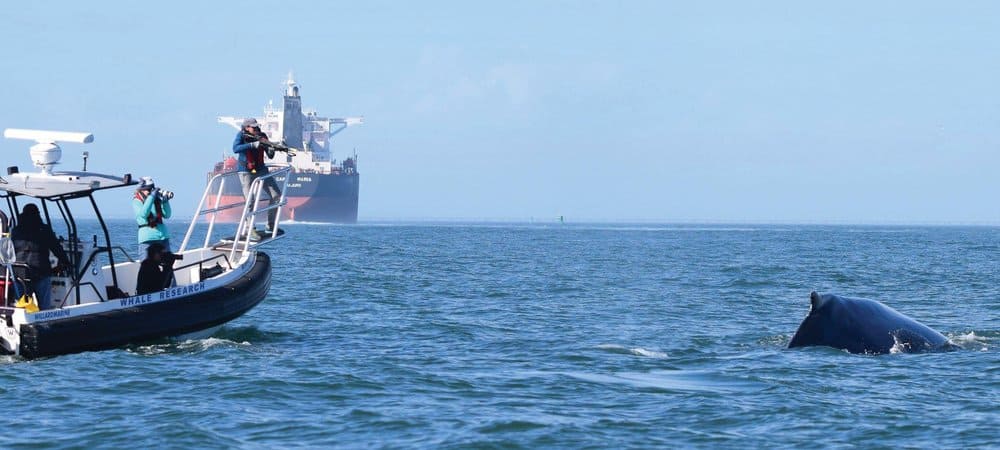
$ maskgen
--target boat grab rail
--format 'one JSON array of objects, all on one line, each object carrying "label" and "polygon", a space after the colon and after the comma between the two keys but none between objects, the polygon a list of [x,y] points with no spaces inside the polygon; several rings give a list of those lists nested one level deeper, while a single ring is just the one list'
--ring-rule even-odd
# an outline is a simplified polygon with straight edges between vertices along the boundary
[{"label": "boat grab rail", "polygon": [[120,250],[122,253],[130,263],[132,262],[136,262],[136,260],[131,257],[126,249],[121,246],[114,246],[113,245],[112,250]]},{"label": "boat grab rail", "polygon": [[[78,305],[82,304],[79,297],[75,297],[76,303],[73,305],[66,304],[70,297],[75,291],[70,288],[59,302],[60,306],[51,309],[61,309],[70,306]],[[83,282],[78,284],[79,287],[89,286],[93,291],[99,300],[99,302],[104,302],[108,300],[100,291],[94,283],[89,281],[87,282]]]},{"label": "boat grab rail", "polygon": [[[251,248],[251,240],[248,231],[253,228],[253,222],[257,215],[276,209],[276,225],[272,231],[272,239],[277,237],[277,225],[281,217],[281,207],[287,204],[286,193],[286,185],[292,168],[288,166],[254,177],[249,189],[250,199],[244,198],[243,209],[234,239],[234,244],[230,251],[227,263],[238,260]],[[209,248],[217,217],[216,212],[237,207],[239,203],[221,205],[221,201],[227,181],[237,177],[240,172],[233,170],[213,175],[207,184],[196,209],[197,213],[192,219],[178,252],[182,253],[187,249],[196,226],[202,217],[207,217],[208,224],[202,248]],[[279,186],[281,196],[278,202],[263,207],[259,206],[259,201],[265,180],[274,179]],[[209,209],[204,207],[211,202],[210,197],[214,197],[214,203]]]},{"label": "boat grab rail", "polygon": [[107,246],[96,247],[82,267],[78,271],[73,271],[73,280],[80,280],[94,262],[96,258],[102,254],[110,251],[119,250],[125,257],[127,260],[116,264],[127,264],[136,262],[123,247],[119,246],[105,247]]},{"label": "boat grab rail", "polygon": [[[254,229],[254,222],[257,216],[265,212],[276,210],[274,228],[271,232],[270,240],[274,240],[277,236],[281,213],[281,209],[287,202],[286,196],[287,192],[286,186],[292,166],[287,166],[276,171],[261,175],[254,178],[249,189],[253,202],[248,199],[234,237],[234,245],[230,252],[230,258],[237,261],[237,253],[241,259],[244,254],[249,252],[250,248],[261,244],[261,242],[252,242],[250,231]],[[259,206],[264,183],[270,179],[275,179],[280,175],[284,175],[280,180],[280,197],[276,203],[263,207]],[[239,249],[241,242],[243,249]]]},{"label": "boat grab rail", "polygon": [[213,213],[244,206],[244,203],[233,203],[214,208],[206,209],[200,212],[204,213]]}]

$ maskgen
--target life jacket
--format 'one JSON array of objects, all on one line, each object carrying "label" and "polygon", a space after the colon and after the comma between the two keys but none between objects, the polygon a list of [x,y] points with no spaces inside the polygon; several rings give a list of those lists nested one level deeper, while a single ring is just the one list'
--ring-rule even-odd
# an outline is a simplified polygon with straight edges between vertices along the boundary
[{"label": "life jacket", "polygon": [[[151,228],[156,228],[158,225],[163,223],[163,214],[161,202],[159,198],[154,198],[155,213],[150,213],[147,217],[147,225]],[[140,191],[136,191],[135,194],[134,199],[144,202],[146,198]]]},{"label": "life jacket", "polygon": [[[256,148],[251,148],[246,151],[246,166],[249,171],[254,172],[258,169],[265,167],[264,158],[264,154],[265,150],[263,146],[259,146]],[[266,134],[262,132],[257,132],[260,133],[256,136],[258,141],[267,139],[268,138]],[[244,139],[245,143],[252,142],[254,141],[245,134]]]}]

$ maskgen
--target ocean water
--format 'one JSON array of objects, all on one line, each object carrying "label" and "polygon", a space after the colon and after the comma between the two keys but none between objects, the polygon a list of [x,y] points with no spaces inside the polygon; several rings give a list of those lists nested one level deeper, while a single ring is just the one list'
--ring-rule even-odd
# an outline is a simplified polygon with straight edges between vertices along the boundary
[{"label": "ocean water", "polygon": [[[711,448],[780,447],[935,448],[1000,447],[1000,227],[961,227],[387,224],[340,226],[288,224],[288,237],[265,248],[274,261],[272,291],[262,304],[206,340],[149,343],[121,349],[23,361],[7,358],[0,366],[0,392],[10,414],[0,447],[225,448],[349,447],[439,448]],[[854,355],[828,348],[785,349],[808,309],[811,290],[877,299],[947,335],[962,351],[924,354]],[[131,244],[134,230],[125,222],[113,224],[114,236]],[[178,244],[182,226],[173,226]]]}]

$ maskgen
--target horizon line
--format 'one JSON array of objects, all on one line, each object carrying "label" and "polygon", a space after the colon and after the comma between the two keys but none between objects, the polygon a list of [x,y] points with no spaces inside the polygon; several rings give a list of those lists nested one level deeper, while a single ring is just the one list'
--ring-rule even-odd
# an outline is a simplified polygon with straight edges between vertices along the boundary
[{"label": "horizon line", "polygon": [[[640,224],[678,225],[772,225],[831,226],[975,226],[996,227],[1000,226],[1000,220],[862,220],[828,219],[803,220],[799,219],[771,219],[765,220],[743,219],[670,219],[582,217],[560,221],[558,217],[541,219],[534,217],[383,217],[375,216],[367,217],[361,216],[358,220],[357,224],[388,223],[463,223],[526,224],[559,224],[576,225],[613,224],[617,225]],[[170,221],[177,223],[190,222],[191,216],[180,216]],[[134,220],[128,216],[109,216],[105,220]],[[94,217],[81,217],[81,219],[97,219]]]}]

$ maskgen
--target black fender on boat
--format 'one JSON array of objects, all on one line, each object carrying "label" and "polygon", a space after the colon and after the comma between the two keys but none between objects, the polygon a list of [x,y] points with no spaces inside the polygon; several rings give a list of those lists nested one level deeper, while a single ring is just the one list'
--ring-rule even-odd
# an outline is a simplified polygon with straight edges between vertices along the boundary
[{"label": "black fender on boat", "polygon": [[253,268],[246,274],[223,286],[185,297],[99,313],[22,325],[21,332],[20,356],[30,358],[107,349],[200,331],[234,320],[254,307],[266,297],[270,287],[271,265],[269,255],[258,251]]}]

